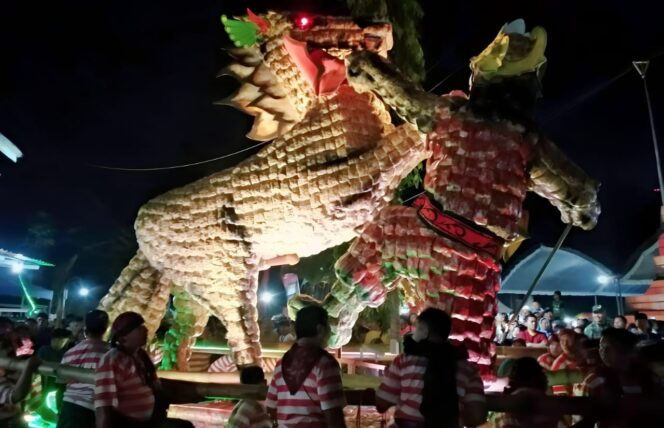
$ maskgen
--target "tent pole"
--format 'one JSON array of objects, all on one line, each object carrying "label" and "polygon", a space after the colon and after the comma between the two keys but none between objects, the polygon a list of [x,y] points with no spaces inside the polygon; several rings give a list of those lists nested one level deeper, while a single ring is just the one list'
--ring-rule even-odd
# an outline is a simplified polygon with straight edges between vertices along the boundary
[{"label": "tent pole", "polygon": [[520,304],[517,310],[515,310],[510,321],[513,322],[517,318],[519,313],[529,298],[532,294],[539,281],[548,267],[553,257],[560,248],[568,235],[572,228],[572,224],[567,224],[565,228],[559,238],[555,246],[544,263],[528,289],[526,294]]}]

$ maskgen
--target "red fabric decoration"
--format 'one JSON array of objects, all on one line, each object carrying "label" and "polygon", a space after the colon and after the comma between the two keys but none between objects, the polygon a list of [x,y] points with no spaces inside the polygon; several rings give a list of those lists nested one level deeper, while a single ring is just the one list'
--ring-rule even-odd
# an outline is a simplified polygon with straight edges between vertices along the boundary
[{"label": "red fabric decoration", "polygon": [[318,95],[326,95],[332,93],[345,81],[346,77],[345,66],[342,60],[332,56],[320,49],[314,49],[309,52],[306,42],[298,41],[288,36],[284,36],[284,45],[289,54],[313,90]]},{"label": "red fabric decoration", "polygon": [[261,34],[267,34],[269,27],[269,23],[268,21],[252,12],[248,7],[247,10],[247,16],[248,20],[257,25]]}]

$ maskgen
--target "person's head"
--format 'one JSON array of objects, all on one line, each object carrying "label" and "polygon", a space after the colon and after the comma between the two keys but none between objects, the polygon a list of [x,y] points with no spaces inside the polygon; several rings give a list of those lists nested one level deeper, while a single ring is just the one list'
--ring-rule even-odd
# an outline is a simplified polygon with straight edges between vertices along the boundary
[{"label": "person's head", "polygon": [[554,334],[549,338],[548,343],[548,350],[551,355],[555,357],[561,355],[563,351],[561,346],[559,337],[558,336]]},{"label": "person's head", "polygon": [[83,318],[82,318],[78,316],[71,316],[67,325],[67,329],[71,332],[73,337],[79,337],[82,333],[84,329],[84,325]]},{"label": "person's head", "polygon": [[6,336],[11,334],[13,330],[14,324],[12,320],[10,318],[6,317],[0,317],[0,336]]},{"label": "person's head", "polygon": [[277,332],[280,336],[284,336],[289,334],[291,331],[291,327],[290,322],[287,320],[283,322],[280,322],[277,326]]},{"label": "person's head", "polygon": [[548,319],[551,322],[553,322],[554,317],[553,312],[551,309],[546,309],[543,313],[542,318]]},{"label": "person's head", "polygon": [[529,306],[525,306],[520,310],[519,315],[524,318],[531,314],[531,311]]},{"label": "person's head", "polygon": [[561,347],[564,352],[568,354],[575,352],[575,348],[577,344],[577,338],[580,337],[578,333],[572,330],[567,329],[563,329],[558,335],[560,342]]},{"label": "person's head", "polygon": [[326,310],[320,306],[314,305],[302,308],[297,312],[295,324],[295,330],[297,339],[313,339],[322,347],[326,347],[330,332],[330,327],[328,321],[328,315]]},{"label": "person's head", "polygon": [[634,354],[634,350],[638,339],[638,337],[626,330],[613,328],[609,328],[603,331],[599,346],[599,350],[600,356],[605,365],[611,368],[622,369],[628,367]]},{"label": "person's head", "polygon": [[496,316],[496,321],[499,323],[503,323],[507,321],[507,314],[503,312],[504,313],[498,313]]},{"label": "person's head", "polygon": [[542,317],[539,321],[539,329],[542,331],[551,331],[552,327],[551,328],[551,323],[549,319]]},{"label": "person's head", "polygon": [[606,314],[604,310],[601,305],[594,305],[592,309],[592,316],[593,322],[597,324],[603,324],[606,318]]},{"label": "person's head", "polygon": [[415,313],[411,313],[409,316],[409,321],[411,326],[415,326],[415,325],[417,321],[418,315]]},{"label": "person's head", "polygon": [[617,329],[626,329],[627,327],[627,321],[625,317],[620,315],[619,315],[614,318],[613,323],[613,327]]},{"label": "person's head", "polygon": [[646,314],[642,312],[639,312],[635,314],[635,321],[637,328],[643,332],[647,332],[649,329],[649,324],[647,314]]},{"label": "person's head", "polygon": [[528,330],[532,332],[536,330],[537,326],[537,318],[535,315],[529,314],[525,319],[525,326],[526,326]]},{"label": "person's head", "polygon": [[242,369],[240,374],[240,378],[241,384],[250,385],[258,385],[267,383],[265,378],[263,369],[258,366],[250,366]]},{"label": "person's head", "polygon": [[590,339],[584,336],[583,340],[580,343],[580,347],[581,353],[583,360],[583,365],[587,368],[594,368],[599,366],[601,362],[599,354],[599,345],[600,341],[597,339]]},{"label": "person's head", "polygon": [[524,330],[523,326],[516,324],[512,329],[511,334],[514,338]]},{"label": "person's head", "polygon": [[413,335],[413,339],[417,342],[426,341],[437,343],[446,341],[451,330],[451,319],[449,315],[440,309],[432,308],[426,308],[418,317]]},{"label": "person's head", "polygon": [[554,333],[557,333],[566,328],[564,321],[560,320],[554,320],[552,324],[552,329]]},{"label": "person's head", "polygon": [[112,345],[126,350],[132,352],[146,345],[147,341],[147,329],[144,324],[144,318],[139,314],[131,311],[120,314],[114,321],[111,328],[111,341]]},{"label": "person's head", "polygon": [[47,314],[43,312],[37,313],[36,320],[39,328],[47,328],[48,324],[49,318]]},{"label": "person's head", "polygon": [[513,340],[511,346],[514,347],[526,347],[526,343],[524,339],[518,338]]},{"label": "person's head", "polygon": [[561,291],[557,290],[553,292],[553,300],[556,301],[560,301],[562,297]]},{"label": "person's head", "polygon": [[86,314],[85,321],[85,333],[86,337],[93,339],[101,339],[105,333],[108,328],[109,324],[109,319],[108,315],[105,311],[99,310],[92,310]]},{"label": "person's head", "polygon": [[58,328],[53,331],[50,344],[52,349],[59,351],[65,348],[65,347],[71,339],[72,335],[71,331],[63,328]]},{"label": "person's head", "polygon": [[32,318],[28,318],[25,320],[25,324],[30,330],[33,334],[37,331],[38,327],[38,323],[36,319]]},{"label": "person's head", "polygon": [[537,361],[537,360],[531,357],[524,357],[516,359],[510,370],[509,379],[509,390],[515,390],[519,388],[532,388],[544,391],[548,390],[548,381],[545,373]]},{"label": "person's head", "polygon": [[535,312],[540,310],[541,309],[541,305],[539,301],[535,300],[533,300],[529,305],[532,311]]}]

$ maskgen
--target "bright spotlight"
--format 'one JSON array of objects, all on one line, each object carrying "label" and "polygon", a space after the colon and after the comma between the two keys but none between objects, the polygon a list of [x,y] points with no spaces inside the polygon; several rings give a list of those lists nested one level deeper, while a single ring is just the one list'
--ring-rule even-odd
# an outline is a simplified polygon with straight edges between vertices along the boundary
[{"label": "bright spotlight", "polygon": [[11,265],[11,272],[15,274],[20,274],[24,269],[24,264],[20,262],[13,262]]},{"label": "bright spotlight", "polygon": [[597,277],[597,281],[602,285],[608,285],[611,281],[611,277],[607,275],[600,275]]},{"label": "bright spotlight", "polygon": [[85,297],[89,295],[90,291],[87,287],[81,287],[79,290],[79,294],[81,297]]},{"label": "bright spotlight", "polygon": [[565,317],[564,320],[565,324],[569,326],[570,325],[574,322],[574,318],[570,317]]},{"label": "bright spotlight", "polygon": [[272,301],[273,297],[273,295],[272,294],[268,292],[265,292],[260,295],[260,299],[262,303],[268,304]]},{"label": "bright spotlight", "polygon": [[401,306],[400,309],[400,314],[403,315],[408,315],[410,312],[410,310],[408,306]]}]

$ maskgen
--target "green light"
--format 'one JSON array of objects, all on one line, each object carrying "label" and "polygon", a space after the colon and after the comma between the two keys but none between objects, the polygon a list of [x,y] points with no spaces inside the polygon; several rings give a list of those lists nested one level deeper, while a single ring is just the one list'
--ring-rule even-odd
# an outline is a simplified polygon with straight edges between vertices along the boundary
[{"label": "green light", "polygon": [[57,415],[59,413],[58,411],[56,399],[56,395],[57,391],[54,390],[47,393],[45,401],[46,407],[50,410],[55,414]]},{"label": "green light", "polygon": [[26,297],[31,307],[32,311],[36,310],[36,305],[33,300],[31,296],[29,295],[26,287],[24,283],[21,275],[18,275],[19,282]]}]

